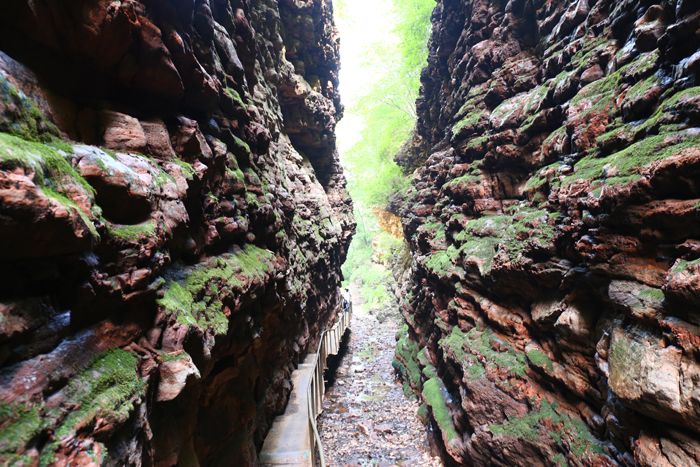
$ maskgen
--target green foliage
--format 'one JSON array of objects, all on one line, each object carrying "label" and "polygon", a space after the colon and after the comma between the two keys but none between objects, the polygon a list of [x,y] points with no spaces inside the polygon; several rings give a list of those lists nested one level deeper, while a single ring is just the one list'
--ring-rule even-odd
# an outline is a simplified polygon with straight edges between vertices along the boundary
[{"label": "green foliage", "polygon": [[386,285],[389,280],[390,271],[386,268],[379,264],[369,263],[363,270],[357,269],[353,275],[351,280],[361,280],[361,293],[365,303],[364,305],[366,309],[386,308],[392,305],[390,293],[387,289]]},{"label": "green foliage", "polygon": [[[373,254],[377,256],[379,260],[396,253],[401,246],[401,242],[387,233],[380,230],[375,217],[371,216],[366,222],[360,219],[357,232],[350,246],[346,261],[342,267],[345,280],[343,285],[347,287],[351,282],[359,285],[361,294],[364,301],[363,309],[368,310],[376,309],[383,310],[392,308],[395,304],[395,298],[390,287],[393,278],[390,269],[381,264],[372,261]],[[376,237],[377,252],[374,251],[373,242]],[[372,230],[367,229],[367,223],[371,226]]]},{"label": "green foliage", "polygon": [[[429,0],[381,0],[377,8],[388,12],[383,19],[386,28],[372,30],[373,40],[367,43],[360,56],[356,57],[343,51],[344,63],[349,68],[362,62],[354,78],[363,81],[355,95],[342,94],[347,106],[344,119],[338,126],[338,137],[344,166],[348,175],[348,188],[353,199],[355,217],[358,221],[358,231],[348,252],[348,258],[343,269],[345,278],[362,284],[362,295],[370,306],[383,306],[393,300],[385,285],[390,278],[390,271],[382,266],[370,265],[373,252],[372,241],[381,232],[372,209],[387,204],[390,196],[408,189],[409,181],[402,171],[393,161],[393,156],[410,137],[416,119],[415,100],[418,94],[420,70],[426,64],[427,44],[430,28],[429,17],[435,2]],[[335,2],[337,22],[344,36],[366,36],[367,32],[360,23],[355,23],[350,19],[358,5],[342,1]],[[341,73],[341,89],[345,90],[346,86]],[[387,242],[387,236],[380,236],[380,242]]]},{"label": "green foliage", "polygon": [[387,233],[382,231],[375,238],[375,243],[376,251],[380,261],[382,261],[402,247],[403,243],[401,240]]}]

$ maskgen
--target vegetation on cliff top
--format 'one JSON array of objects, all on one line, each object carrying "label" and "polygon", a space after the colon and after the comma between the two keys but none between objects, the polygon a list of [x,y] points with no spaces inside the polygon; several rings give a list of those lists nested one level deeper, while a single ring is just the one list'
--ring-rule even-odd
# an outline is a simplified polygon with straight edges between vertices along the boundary
[{"label": "vegetation on cliff top", "polygon": [[[359,37],[352,43],[342,42],[343,68],[341,75],[341,91],[347,107],[344,118],[338,126],[338,140],[358,223],[358,231],[353,239],[343,271],[346,281],[352,281],[362,285],[362,295],[370,308],[384,308],[391,305],[393,298],[386,285],[390,278],[390,271],[382,265],[371,262],[377,246],[381,251],[396,251],[401,242],[382,232],[373,213],[374,208],[386,206],[391,195],[407,189],[408,181],[393,160],[393,156],[410,137],[416,118],[415,100],[418,94],[420,71],[426,62],[431,10],[435,3],[429,0],[396,0],[372,2],[372,9],[383,13],[369,16],[360,12],[363,7],[362,2],[336,2],[337,21],[343,37]],[[373,20],[381,22],[381,27],[372,24]]]}]

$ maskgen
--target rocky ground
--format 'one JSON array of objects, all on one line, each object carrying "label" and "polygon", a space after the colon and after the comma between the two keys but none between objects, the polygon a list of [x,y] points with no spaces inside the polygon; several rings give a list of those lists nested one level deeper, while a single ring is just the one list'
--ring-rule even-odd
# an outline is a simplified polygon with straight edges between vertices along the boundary
[{"label": "rocky ground", "polygon": [[346,337],[347,345],[346,351],[341,350],[340,360],[335,379],[331,381],[324,402],[324,411],[318,418],[319,433],[323,441],[326,466],[387,466],[398,465],[402,467],[437,466],[442,465],[438,457],[432,457],[428,443],[426,429],[418,417],[418,405],[415,398],[406,398],[401,383],[395,379],[392,363],[397,329],[395,319],[388,319],[380,324],[374,316],[361,311],[359,299],[355,299],[351,329]]}]

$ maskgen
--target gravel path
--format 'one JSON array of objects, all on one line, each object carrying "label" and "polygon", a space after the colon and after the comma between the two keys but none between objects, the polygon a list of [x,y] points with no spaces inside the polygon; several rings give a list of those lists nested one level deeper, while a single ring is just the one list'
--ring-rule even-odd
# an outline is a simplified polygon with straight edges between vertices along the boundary
[{"label": "gravel path", "polygon": [[318,428],[323,444],[327,466],[368,466],[387,467],[395,465],[402,467],[434,467],[441,466],[440,458],[431,456],[427,440],[426,428],[417,417],[418,404],[414,398],[409,399],[404,394],[401,384],[395,379],[392,363],[394,353],[396,325],[388,320],[382,325],[371,315],[362,312],[355,302],[347,354],[342,356],[335,380],[327,390],[324,403],[324,412],[318,417]]}]

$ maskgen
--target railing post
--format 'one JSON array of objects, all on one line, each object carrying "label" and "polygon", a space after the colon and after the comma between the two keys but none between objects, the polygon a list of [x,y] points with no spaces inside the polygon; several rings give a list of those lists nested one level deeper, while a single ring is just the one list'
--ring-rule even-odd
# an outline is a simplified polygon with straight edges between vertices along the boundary
[{"label": "railing post", "polygon": [[[313,467],[316,458],[315,447],[318,446],[321,467],[325,467],[323,448],[316,424],[316,418],[323,410],[323,397],[325,388],[324,375],[328,355],[338,353],[342,336],[350,324],[352,304],[347,313],[343,311],[334,326],[322,333],[316,354],[307,358],[292,375],[298,383],[290,398],[290,406],[293,400],[298,404],[294,410],[276,418],[260,453],[260,462],[263,467],[280,466],[294,466]],[[303,390],[306,383],[306,414],[302,408]]]}]

